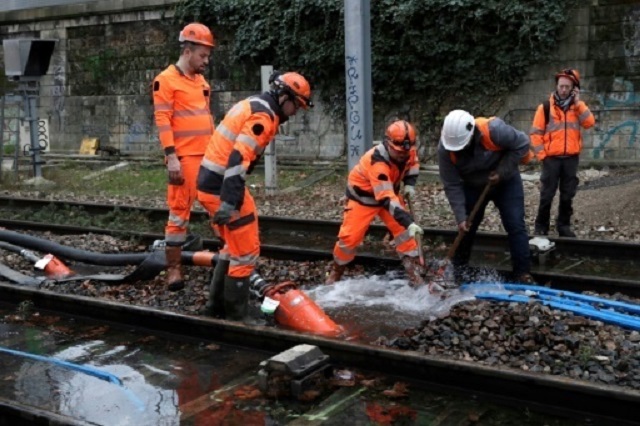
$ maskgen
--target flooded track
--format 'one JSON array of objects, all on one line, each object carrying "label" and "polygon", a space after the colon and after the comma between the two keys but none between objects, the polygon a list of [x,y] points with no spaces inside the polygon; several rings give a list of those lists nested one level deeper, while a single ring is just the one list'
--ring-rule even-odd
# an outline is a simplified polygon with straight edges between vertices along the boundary
[{"label": "flooded track", "polygon": [[[18,307],[24,302],[32,303],[35,309],[63,312],[107,324],[113,324],[152,336],[170,334],[191,340],[195,347],[214,345],[231,347],[268,356],[302,343],[318,345],[338,366],[393,378],[384,390],[389,390],[395,380],[410,383],[412,389],[422,389],[410,398],[409,406],[418,420],[399,424],[473,424],[462,413],[458,422],[453,421],[456,406],[467,407],[463,401],[471,395],[483,401],[497,402],[570,417],[577,423],[558,423],[554,420],[538,420],[532,423],[518,421],[501,424],[633,424],[639,420],[628,414],[639,401],[640,392],[604,384],[573,380],[566,377],[523,372],[512,368],[490,367],[481,363],[449,360],[411,351],[399,351],[369,344],[376,336],[397,334],[424,318],[424,311],[411,312],[411,302],[426,304],[417,292],[410,293],[405,281],[396,279],[392,274],[384,276],[378,275],[350,279],[331,288],[321,287],[306,289],[338,323],[355,323],[361,327],[353,329],[362,338],[348,341],[326,339],[264,327],[248,327],[233,323],[80,297],[0,284],[0,299]],[[640,297],[640,286],[634,274],[637,270],[632,263],[622,261],[621,266],[630,268],[629,279],[618,278],[619,270],[611,266],[609,276],[575,274],[585,269],[572,267],[573,263],[585,264],[583,259],[563,258],[559,248],[556,258],[548,260],[534,275],[538,281],[560,289],[577,291],[592,290],[602,293],[620,293],[630,296]],[[326,417],[319,423],[308,422],[316,414],[308,414],[313,408],[294,405],[283,409],[287,416],[269,415],[278,424],[335,424],[362,417],[364,424],[371,424],[371,413],[384,414],[398,403],[392,399],[377,400],[382,389],[370,396],[375,405],[367,405],[367,400],[353,412],[341,412],[345,417]],[[39,230],[62,234],[110,234],[133,238],[146,246],[163,235],[4,220],[0,224],[10,229]],[[304,261],[331,259],[331,250],[295,246],[296,239],[285,235],[285,244],[265,244],[261,254],[266,257]],[[382,254],[362,253],[354,262],[377,274],[400,266],[392,254],[386,252]],[[358,390],[334,389],[318,406],[333,407],[336,400],[361,401],[370,391],[362,387]],[[500,248],[474,252],[474,262],[479,265],[496,264],[498,272],[506,272],[509,264],[499,258]],[[423,389],[451,392],[464,396],[452,405],[441,401],[442,394],[428,395]],[[613,251],[606,242],[576,242],[590,244],[604,254]],[[432,407],[446,405],[445,413],[436,414],[419,409],[420,405]],[[219,246],[219,241],[206,239],[204,247],[215,251]],[[474,410],[489,419],[493,410],[473,406]],[[0,401],[0,405],[13,412],[19,404]],[[402,316],[390,302],[391,296],[402,305]],[[553,272],[554,261],[561,273]],[[627,252],[633,254],[634,248],[629,244]],[[430,421],[438,418],[445,419],[439,423]],[[134,337],[123,338],[127,341],[136,341]],[[56,354],[60,352],[59,348],[49,353]],[[167,424],[175,424],[175,410],[173,420]],[[167,386],[168,393],[176,390]],[[243,406],[244,411],[254,409]],[[4,377],[13,378],[8,372]]]},{"label": "flooded track", "polygon": [[[52,365],[1,354],[0,417],[18,422],[28,419],[34,424],[176,425],[218,424],[269,425],[399,424],[412,425],[516,424],[521,425],[637,424],[635,409],[640,401],[640,392],[511,370],[490,368],[472,363],[439,359],[417,354],[288,332],[266,327],[251,327],[230,322],[185,315],[0,284],[1,345],[69,361],[112,374],[123,382],[119,385]],[[337,375],[358,377],[350,383],[339,383],[324,390],[311,403],[288,398],[269,399],[255,392],[256,373],[260,361],[297,344],[313,344],[328,355]],[[569,418],[553,418],[549,413]],[[506,404],[510,409],[493,404]]]}]

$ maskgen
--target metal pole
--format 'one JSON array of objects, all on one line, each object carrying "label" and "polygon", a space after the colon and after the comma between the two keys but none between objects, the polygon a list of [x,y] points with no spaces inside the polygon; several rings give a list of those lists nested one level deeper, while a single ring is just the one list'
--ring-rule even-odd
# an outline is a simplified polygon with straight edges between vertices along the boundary
[{"label": "metal pole", "polygon": [[347,148],[348,167],[350,171],[358,162],[361,156],[372,146],[373,134],[373,123],[371,85],[371,48],[370,25],[370,0],[345,0],[345,56]]},{"label": "metal pole", "polygon": [[5,119],[5,115],[6,95],[1,97],[0,104],[0,182],[4,181],[3,180],[3,176],[4,154],[4,133]]},{"label": "metal pole", "polygon": [[[266,148],[264,152],[265,176],[265,192],[267,196],[275,195],[278,189],[277,180],[276,145],[276,140],[273,140]],[[264,92],[269,90],[269,85],[268,81],[269,77],[273,72],[273,66],[269,65],[263,65],[261,68],[261,83],[262,91]]]},{"label": "metal pole", "polygon": [[38,179],[42,178],[42,172],[41,165],[42,163],[40,155],[41,148],[39,144],[38,119],[37,104],[37,95],[33,93],[33,89],[30,89],[26,84],[24,87],[24,91],[26,102],[25,104],[27,117],[26,118],[29,123],[30,137],[30,155],[32,158],[32,162],[34,174],[34,178]]}]

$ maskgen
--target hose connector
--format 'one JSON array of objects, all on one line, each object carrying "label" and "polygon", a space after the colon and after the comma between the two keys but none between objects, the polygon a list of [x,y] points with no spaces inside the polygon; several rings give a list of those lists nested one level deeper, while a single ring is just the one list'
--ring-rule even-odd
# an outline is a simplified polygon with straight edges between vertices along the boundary
[{"label": "hose connector", "polygon": [[251,274],[249,278],[250,284],[250,290],[257,298],[262,299],[265,295],[268,290],[273,287],[273,284],[269,283],[261,277],[258,273],[254,271]]}]

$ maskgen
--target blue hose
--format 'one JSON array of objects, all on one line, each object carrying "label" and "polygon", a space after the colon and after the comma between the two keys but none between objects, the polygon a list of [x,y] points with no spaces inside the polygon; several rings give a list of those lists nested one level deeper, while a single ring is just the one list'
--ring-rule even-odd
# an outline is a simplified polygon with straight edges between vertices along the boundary
[{"label": "blue hose", "polygon": [[[558,309],[568,311],[591,318],[633,329],[640,330],[640,317],[635,315],[640,313],[640,306],[622,302],[613,301],[597,297],[581,295],[576,293],[555,290],[544,287],[514,284],[465,284],[460,289],[467,290],[481,290],[474,296],[479,299],[527,303],[534,299],[545,305]],[[535,294],[529,295],[514,293],[520,291],[528,291]],[[498,291],[489,291],[493,289]]]},{"label": "blue hose", "polygon": [[0,348],[0,352],[8,353],[9,354],[57,365],[69,369],[81,372],[120,386],[123,386],[123,382],[116,376],[110,373],[91,367],[72,363],[55,358],[47,357],[1,347]]},{"label": "blue hose", "polygon": [[118,385],[132,402],[136,405],[137,408],[141,413],[144,409],[144,403],[125,386],[120,378],[111,373],[88,366],[73,363],[55,358],[42,356],[6,348],[0,346],[0,352],[31,359],[56,365],[65,368],[83,373],[114,384]]},{"label": "blue hose", "polygon": [[596,304],[603,307],[609,308],[628,313],[640,315],[640,305],[616,301],[598,297],[585,295],[567,291],[551,289],[547,287],[516,284],[464,284],[461,289],[496,288],[512,291],[531,291],[543,295],[549,295],[562,297],[567,299],[585,302],[592,304]]}]

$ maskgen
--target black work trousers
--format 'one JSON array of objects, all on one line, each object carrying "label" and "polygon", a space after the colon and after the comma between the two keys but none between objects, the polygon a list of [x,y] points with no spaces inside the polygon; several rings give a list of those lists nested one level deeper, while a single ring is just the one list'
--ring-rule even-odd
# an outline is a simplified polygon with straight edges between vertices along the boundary
[{"label": "black work trousers", "polygon": [[543,160],[542,167],[539,208],[535,222],[535,231],[541,231],[548,232],[550,223],[550,215],[553,199],[558,188],[560,189],[558,215],[556,219],[556,228],[570,226],[573,212],[572,202],[577,190],[579,179],[577,175],[579,160],[579,155],[575,156],[551,157],[547,157]]}]

